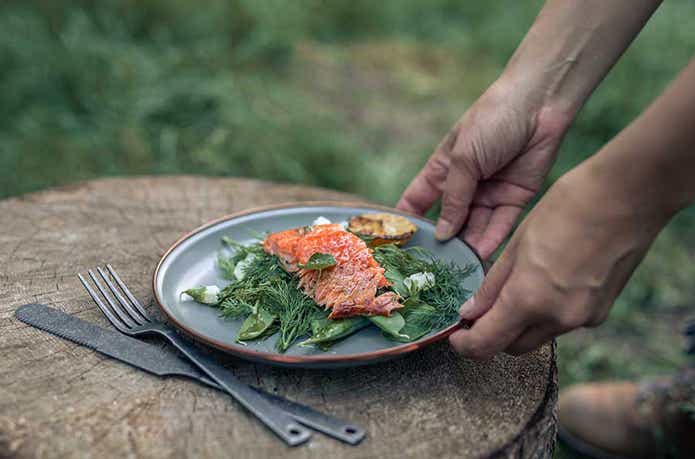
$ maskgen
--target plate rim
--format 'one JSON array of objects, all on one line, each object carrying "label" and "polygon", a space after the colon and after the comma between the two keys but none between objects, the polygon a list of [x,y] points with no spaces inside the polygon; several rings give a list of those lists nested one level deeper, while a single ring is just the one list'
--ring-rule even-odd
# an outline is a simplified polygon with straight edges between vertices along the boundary
[{"label": "plate rim", "polygon": [[[152,277],[152,285],[154,301],[170,323],[199,342],[230,354],[250,360],[285,365],[306,364],[310,365],[337,364],[355,362],[367,362],[395,357],[413,352],[446,338],[464,325],[461,320],[441,330],[434,334],[411,343],[406,343],[384,349],[345,355],[323,355],[295,356],[257,351],[241,347],[234,347],[218,340],[204,336],[175,319],[164,306],[156,286],[161,267],[174,250],[185,241],[203,231],[220,223],[248,215],[269,211],[303,207],[361,207],[404,215],[434,223],[431,219],[410,212],[381,205],[358,201],[337,201],[314,200],[310,201],[288,202],[263,206],[255,206],[235,213],[227,214],[209,221],[182,235],[164,252],[157,264]],[[472,252],[483,271],[483,276],[486,272],[484,262],[476,250],[463,240],[458,239]]]}]

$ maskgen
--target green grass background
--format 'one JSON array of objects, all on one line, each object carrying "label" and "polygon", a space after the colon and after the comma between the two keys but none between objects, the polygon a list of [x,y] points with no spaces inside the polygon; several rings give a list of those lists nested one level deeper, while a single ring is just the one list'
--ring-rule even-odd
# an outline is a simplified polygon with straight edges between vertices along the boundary
[{"label": "green grass background", "polygon": [[[0,7],[0,198],[53,186],[108,175],[188,173],[224,176],[247,176],[328,187],[355,193],[391,205],[446,131],[501,70],[542,5],[539,1],[384,0],[377,2],[362,0],[235,0],[106,0],[94,1],[5,0]],[[609,378],[635,378],[667,373],[684,364],[678,331],[695,298],[695,231],[695,211],[681,213],[662,234],[618,301],[608,322],[596,330],[583,330],[559,339],[561,384]],[[643,32],[586,105],[568,135],[547,184],[591,154],[640,113],[687,62],[695,49],[695,3],[687,0],[665,1]]]}]

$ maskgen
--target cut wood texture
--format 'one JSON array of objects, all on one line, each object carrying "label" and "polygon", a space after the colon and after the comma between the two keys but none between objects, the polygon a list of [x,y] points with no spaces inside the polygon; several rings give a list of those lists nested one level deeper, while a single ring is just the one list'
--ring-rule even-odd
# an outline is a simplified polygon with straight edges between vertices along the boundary
[{"label": "cut wood texture", "polygon": [[256,206],[307,200],[356,200],[353,196],[327,190],[242,179],[177,176],[98,180],[0,201],[0,457],[32,458],[37,457],[259,458],[276,457],[290,458],[515,457],[551,457],[556,433],[555,405],[557,392],[554,346],[549,345],[522,357],[499,356],[488,362],[476,362],[456,356],[445,342],[394,361],[362,368],[318,371],[281,369],[250,363],[216,353],[243,381],[353,421],[367,428],[368,436],[358,447],[350,447],[316,433],[310,444],[289,449],[229,397],[188,380],[153,376],[21,323],[13,314],[22,303],[41,302],[105,327],[109,325],[79,284],[76,273],[110,261],[138,296],[152,309],[151,275],[160,256],[178,237],[210,219]]}]

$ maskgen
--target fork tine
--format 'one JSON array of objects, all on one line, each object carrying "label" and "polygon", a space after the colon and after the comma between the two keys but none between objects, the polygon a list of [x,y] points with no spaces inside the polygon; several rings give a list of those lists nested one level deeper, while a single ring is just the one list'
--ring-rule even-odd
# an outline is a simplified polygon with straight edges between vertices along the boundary
[{"label": "fork tine", "polygon": [[111,311],[103,302],[82,275],[78,273],[78,277],[80,281],[84,287],[88,292],[90,296],[107,318],[112,325],[120,331],[123,332],[127,330],[122,323]]},{"label": "fork tine", "polygon": [[111,291],[112,293],[125,311],[130,317],[135,322],[139,325],[146,323],[144,319],[140,317],[139,313],[135,311],[128,300],[124,298],[119,289],[114,285],[109,277],[106,273],[101,267],[97,267],[96,269]]},{"label": "fork tine", "polygon": [[126,326],[128,328],[132,328],[137,326],[135,322],[119,307],[115,303],[108,292],[107,292],[91,269],[87,271],[92,280],[108,303],[112,310],[118,317]]},{"label": "fork tine", "polygon": [[119,286],[133,305],[143,318],[147,321],[151,321],[147,313],[143,307],[130,291],[115,270],[110,264],[107,264],[106,267],[109,272]]}]

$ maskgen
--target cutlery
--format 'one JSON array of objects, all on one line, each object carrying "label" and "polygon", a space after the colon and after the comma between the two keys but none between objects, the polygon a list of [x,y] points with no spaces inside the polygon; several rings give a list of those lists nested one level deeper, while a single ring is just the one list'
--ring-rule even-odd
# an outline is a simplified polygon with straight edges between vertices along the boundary
[{"label": "cutlery", "polygon": [[[102,354],[111,357],[135,367],[159,376],[184,376],[198,381],[221,391],[220,386],[206,376],[187,360],[180,357],[169,348],[165,348],[130,337],[115,331],[106,329],[53,308],[39,304],[27,304],[17,309],[16,315],[19,320],[35,327],[97,351]],[[278,405],[299,423],[349,444],[356,445],[365,437],[365,431],[359,427],[315,410],[309,407],[260,390],[252,388],[271,402]]]},{"label": "cutlery", "polygon": [[112,267],[107,264],[107,270],[119,287],[118,289],[103,269],[97,266],[96,270],[103,281],[107,285],[108,291],[91,269],[87,273],[103,297],[100,297],[81,274],[78,274],[79,279],[94,301],[114,327],[122,333],[133,337],[152,335],[160,336],[166,339],[212,380],[253,414],[272,431],[290,446],[296,446],[305,442],[311,437],[310,431],[298,423],[279,407],[271,403],[237,378],[225,368],[191,342],[180,335],[172,328],[164,323],[150,318],[142,306],[126,286]]}]

